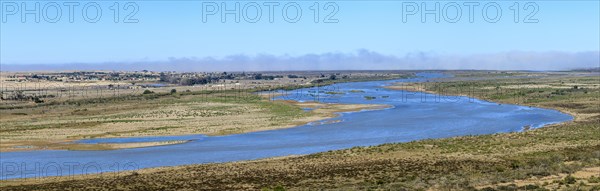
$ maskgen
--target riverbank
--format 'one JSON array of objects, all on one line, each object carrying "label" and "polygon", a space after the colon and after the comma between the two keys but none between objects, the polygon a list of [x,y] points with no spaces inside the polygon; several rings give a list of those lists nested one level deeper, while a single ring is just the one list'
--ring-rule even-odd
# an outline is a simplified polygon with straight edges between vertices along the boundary
[{"label": "riverbank", "polygon": [[92,144],[88,144],[76,143],[75,141],[63,142],[13,142],[3,143],[5,147],[12,149],[7,149],[3,152],[23,151],[44,150],[60,150],[83,151],[92,151],[124,149],[139,148],[170,145],[181,144],[189,142],[189,140],[158,141],[152,142],[121,143],[110,143]]},{"label": "riverbank", "polygon": [[[515,104],[557,110],[573,116],[575,121],[584,121],[592,119],[592,121],[597,114],[594,108],[588,108],[589,111],[580,111],[586,105],[592,105],[597,104],[598,99],[593,97],[600,85],[594,84],[594,77],[566,77],[560,78],[552,77],[554,78],[508,79],[493,81],[482,80],[474,82],[464,81],[452,81],[452,79],[439,79],[435,82],[411,83],[403,83],[401,82],[383,87],[387,89],[414,92],[421,92],[446,96],[460,96],[471,97],[482,100],[486,100],[501,104]],[[585,96],[586,99],[571,103],[567,102],[569,98],[565,96],[567,92],[571,92],[577,96]],[[571,81],[565,85],[565,81]],[[590,94],[588,95],[579,95],[577,94]],[[556,98],[561,96],[561,100]]]},{"label": "riverbank", "polygon": [[[590,88],[556,92],[557,88],[535,90],[540,94],[509,94],[505,96],[490,93],[489,101],[511,101],[516,96],[522,96],[511,104],[533,104],[556,107],[561,111],[569,111],[588,116],[570,122],[522,132],[423,140],[404,143],[387,144],[368,147],[361,147],[294,157],[289,157],[252,161],[144,169],[134,172],[108,173],[101,175],[75,176],[69,179],[51,178],[10,180],[2,181],[6,190],[95,188],[103,186],[107,189],[158,189],[165,188],[199,190],[249,190],[284,188],[290,190],[353,190],[382,189],[432,190],[449,189],[455,190],[558,189],[568,189],[576,187],[583,190],[590,190],[600,188],[595,176],[577,176],[583,172],[596,169],[600,166],[600,125],[600,107],[596,104],[600,88],[591,88],[597,82],[598,78],[578,78],[553,81],[545,79],[538,81],[498,81],[510,85],[529,83],[568,83],[571,79],[578,83],[591,84]],[[474,87],[488,87],[487,82],[469,82]],[[458,86],[462,81],[445,84],[449,87]],[[561,176],[547,182],[549,176]],[[574,174],[573,178],[568,178],[562,174]],[[518,182],[522,180],[528,180],[523,184]]]},{"label": "riverbank", "polygon": [[[273,101],[251,94],[241,96],[234,93],[203,94],[191,92],[172,95],[166,95],[149,98],[145,100],[119,100],[106,103],[83,103],[78,106],[62,105],[50,108],[42,107],[23,110],[13,110],[1,119],[3,127],[0,131],[0,152],[43,150],[108,150],[180,144],[184,142],[166,142],[160,143],[150,142],[131,144],[125,143],[103,144],[83,144],[75,142],[82,139],[97,138],[163,136],[202,134],[211,136],[235,134],[287,128],[336,117],[338,112],[354,112],[364,110],[386,109],[386,105],[364,104],[327,104],[312,102]],[[301,108],[312,108],[311,111],[305,111]]]}]

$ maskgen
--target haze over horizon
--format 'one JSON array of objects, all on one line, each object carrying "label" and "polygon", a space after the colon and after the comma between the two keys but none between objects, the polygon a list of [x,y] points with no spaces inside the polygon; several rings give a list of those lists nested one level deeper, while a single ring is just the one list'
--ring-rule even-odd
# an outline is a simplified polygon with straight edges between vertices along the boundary
[{"label": "haze over horizon", "polygon": [[135,71],[147,70],[156,71],[203,72],[226,71],[288,71],[311,70],[472,70],[535,70],[544,71],[595,68],[600,67],[600,52],[596,51],[570,53],[564,52],[527,52],[517,51],[492,54],[482,54],[461,56],[453,55],[441,55],[433,53],[419,52],[407,54],[401,57],[380,54],[372,51],[362,49],[351,53],[336,53],[310,54],[299,56],[262,54],[253,56],[243,55],[233,55],[221,58],[208,57],[200,58],[193,57],[189,58],[171,58],[161,61],[86,63],[44,64],[7,64],[3,64],[1,71],[53,71],[76,70],[102,70]]}]

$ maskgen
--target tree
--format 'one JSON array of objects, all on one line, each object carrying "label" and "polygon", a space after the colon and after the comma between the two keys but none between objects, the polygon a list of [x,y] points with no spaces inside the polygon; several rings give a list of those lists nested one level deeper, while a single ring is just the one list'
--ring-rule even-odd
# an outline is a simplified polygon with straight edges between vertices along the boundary
[{"label": "tree", "polygon": [[192,79],[185,77],[181,79],[179,83],[181,85],[187,86],[192,85],[194,84]]},{"label": "tree", "polygon": [[169,80],[168,76],[163,72],[160,72],[159,77],[161,82],[168,82]]},{"label": "tree", "polygon": [[337,76],[333,74],[328,78],[331,80],[336,80]]}]

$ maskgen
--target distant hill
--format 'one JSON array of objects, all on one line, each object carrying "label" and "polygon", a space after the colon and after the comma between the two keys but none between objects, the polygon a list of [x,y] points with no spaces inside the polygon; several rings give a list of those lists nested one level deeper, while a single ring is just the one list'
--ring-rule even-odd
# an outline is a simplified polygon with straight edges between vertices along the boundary
[{"label": "distant hill", "polygon": [[570,71],[583,72],[600,72],[600,67],[595,67],[597,68],[588,68],[574,69]]}]

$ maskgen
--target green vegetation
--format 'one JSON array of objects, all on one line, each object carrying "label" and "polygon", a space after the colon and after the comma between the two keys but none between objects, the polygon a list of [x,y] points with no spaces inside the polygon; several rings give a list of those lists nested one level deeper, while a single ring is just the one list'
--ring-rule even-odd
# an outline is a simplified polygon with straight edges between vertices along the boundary
[{"label": "green vegetation", "polygon": [[372,100],[377,98],[373,96],[372,96],[364,96],[364,99],[368,100]]},{"label": "green vegetation", "polygon": [[315,80],[311,82],[311,84],[315,84],[320,86],[329,85],[336,83],[354,82],[373,81],[385,80],[400,79],[404,79],[411,78],[417,76],[413,73],[404,73],[400,74],[380,75],[373,76],[357,77],[348,78],[350,77],[341,78],[333,77]]},{"label": "green vegetation", "polygon": [[600,183],[600,178],[600,174],[598,175],[599,177],[593,176],[591,176],[588,180],[589,183]]},{"label": "green vegetation", "polygon": [[[371,81],[385,80],[400,79],[404,79],[408,78],[415,77],[415,73],[404,73],[402,74],[394,74],[378,76],[358,77],[348,78],[350,77],[342,78],[338,78],[332,79],[330,78],[313,80],[308,84],[303,84],[301,85],[295,84],[276,86],[268,88],[260,88],[255,91],[263,91],[286,90],[292,90],[304,88],[308,88],[326,86],[338,83],[354,82]],[[356,93],[365,93],[361,90],[353,90],[349,92]]]}]

